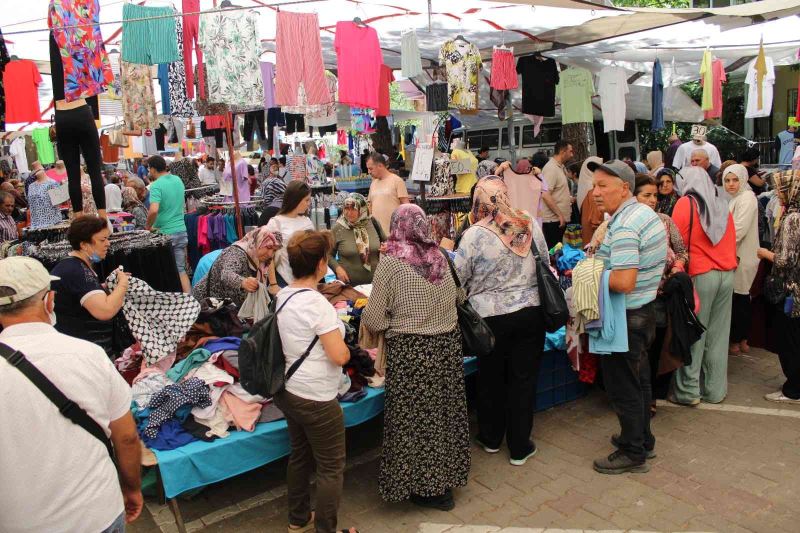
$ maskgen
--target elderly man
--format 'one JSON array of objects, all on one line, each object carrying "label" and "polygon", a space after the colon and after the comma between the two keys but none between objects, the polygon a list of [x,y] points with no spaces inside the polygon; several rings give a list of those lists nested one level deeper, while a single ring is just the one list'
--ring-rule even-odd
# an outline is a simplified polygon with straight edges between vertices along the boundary
[{"label": "elderly man", "polygon": [[3,182],[0,186],[0,190],[1,190],[10,194],[14,197],[15,203],[16,208],[28,208],[28,203],[19,191],[12,182]]},{"label": "elderly man", "polygon": [[614,302],[620,300],[619,294],[624,294],[625,317],[627,329],[627,351],[601,355],[600,360],[607,394],[617,414],[621,429],[620,434],[612,437],[611,442],[619,450],[594,461],[594,469],[603,474],[641,473],[650,471],[646,459],[655,457],[655,439],[650,428],[650,406],[652,395],[648,350],[655,334],[655,315],[654,302],[665,264],[667,252],[667,239],[664,225],[654,211],[634,198],[635,174],[623,161],[612,160],[602,164],[591,162],[587,165],[593,176],[594,187],[591,193],[598,208],[610,216],[607,233],[595,256],[602,261],[610,293],[612,297],[604,308],[610,313]]},{"label": "elderly man", "polygon": [[678,170],[691,164],[691,155],[693,150],[704,149],[708,155],[711,164],[719,168],[722,163],[718,149],[712,144],[708,142],[705,135],[699,134],[695,134],[691,140],[685,143],[681,144],[675,154],[672,166]]},{"label": "elderly man", "polygon": [[702,168],[708,173],[712,183],[716,184],[716,178],[721,168],[711,164],[708,152],[704,149],[695,149],[691,154],[690,165]]},{"label": "elderly man", "polygon": [[0,242],[4,242],[14,240],[18,238],[18,232],[16,224],[12,214],[15,209],[15,201],[13,195],[4,190],[0,192]]},{"label": "elderly man", "polygon": [[[0,411],[0,426],[8,430],[0,433],[0,502],[0,532],[42,531],[124,531],[125,523],[135,520],[141,512],[143,501],[140,489],[141,447],[135,423],[130,411],[131,390],[102,349],[93,343],[67,336],[54,330],[54,293],[50,288],[51,277],[41,263],[29,257],[10,257],[0,261],[0,320],[3,330],[0,334],[0,381],[3,385],[3,407]],[[61,403],[44,392],[55,389],[74,404]]]}]

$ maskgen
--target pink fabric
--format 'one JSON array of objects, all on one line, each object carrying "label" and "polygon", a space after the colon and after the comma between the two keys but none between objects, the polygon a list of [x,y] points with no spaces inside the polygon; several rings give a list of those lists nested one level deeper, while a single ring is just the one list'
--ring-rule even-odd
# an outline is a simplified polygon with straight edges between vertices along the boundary
[{"label": "pink fabric", "polygon": [[[194,72],[192,64],[192,53],[193,47],[196,52],[197,58],[197,67],[199,94],[199,98],[206,99],[205,91],[203,59],[202,51],[199,42],[199,14],[183,15],[183,58],[186,75],[186,91],[189,99],[194,99]],[[183,0],[182,5],[182,9],[183,13],[196,13],[200,11],[200,0]]]},{"label": "pink fabric", "polygon": [[380,73],[379,92],[379,104],[375,113],[377,117],[390,115],[390,92],[389,85],[394,79],[393,72],[391,68],[386,65],[382,65]]},{"label": "pink fabric", "polygon": [[235,425],[238,430],[253,431],[261,413],[262,404],[258,403],[249,403],[242,400],[230,392],[226,390],[222,395],[219,402],[224,405],[228,412],[226,418],[227,422]]},{"label": "pink fabric", "polygon": [[204,255],[211,251],[210,244],[208,238],[208,216],[200,216],[198,219],[197,240],[198,248],[199,252]]},{"label": "pink fabric", "polygon": [[204,118],[206,124],[206,128],[211,129],[222,129],[226,128],[226,117],[222,115],[211,115]]},{"label": "pink fabric", "polygon": [[[715,59],[712,64],[712,71],[714,83],[712,91],[713,108],[704,112],[704,118],[707,119],[720,118],[722,115],[723,104],[722,93],[722,83],[727,81],[727,78],[724,66],[723,61],[719,59]],[[701,77],[701,84],[702,82],[704,77]]]},{"label": "pink fabric", "polygon": [[299,83],[303,81],[308,105],[329,104],[331,100],[323,65],[318,16],[316,13],[294,13],[280,10],[277,15],[276,50],[276,106],[297,105]]},{"label": "pink fabric", "polygon": [[391,216],[390,235],[386,244],[386,254],[394,257],[408,264],[420,275],[433,284],[438,284],[442,279],[445,271],[448,267],[445,259],[431,236],[430,225],[424,212],[420,207],[414,204],[401,204]]},{"label": "pink fabric", "polygon": [[377,109],[379,105],[379,90],[381,67],[383,63],[383,58],[376,30],[368,26],[364,27],[357,25],[351,21],[341,21],[336,23],[336,35],[334,41],[337,57],[339,102],[350,106]]},{"label": "pink fabric", "polygon": [[518,80],[513,52],[510,50],[494,49],[492,56],[492,66],[490,84],[491,87],[498,90],[506,90],[518,88]]},{"label": "pink fabric", "polygon": [[66,179],[67,175],[66,170],[63,174],[59,174],[57,170],[54,168],[46,171],[46,175],[58,183],[62,183]]},{"label": "pink fabric", "polygon": [[537,137],[540,131],[544,118],[543,116],[535,115],[525,114],[525,117],[529,119],[533,123],[534,127],[534,137]]},{"label": "pink fabric", "polygon": [[504,180],[508,189],[508,196],[511,207],[527,212],[531,219],[537,219],[542,189],[542,182],[537,178],[531,174],[519,174],[506,169],[503,175]]}]

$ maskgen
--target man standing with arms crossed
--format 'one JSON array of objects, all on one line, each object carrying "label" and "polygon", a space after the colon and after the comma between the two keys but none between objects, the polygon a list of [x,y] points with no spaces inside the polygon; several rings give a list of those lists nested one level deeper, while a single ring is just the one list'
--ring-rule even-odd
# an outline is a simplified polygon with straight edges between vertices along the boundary
[{"label": "man standing with arms crossed", "polygon": [[650,471],[645,459],[655,457],[655,438],[650,429],[650,406],[652,395],[648,351],[655,334],[655,321],[654,302],[661,277],[664,270],[667,251],[667,238],[663,223],[652,209],[633,198],[635,176],[629,166],[622,161],[612,160],[602,164],[592,162],[587,165],[594,174],[594,187],[591,193],[599,209],[611,216],[606,235],[596,254],[596,258],[603,261],[605,270],[611,270],[608,283],[610,292],[625,293],[628,352],[599,355],[607,394],[618,416],[621,432],[610,439],[618,451],[594,461],[594,470],[604,474],[641,473]]}]

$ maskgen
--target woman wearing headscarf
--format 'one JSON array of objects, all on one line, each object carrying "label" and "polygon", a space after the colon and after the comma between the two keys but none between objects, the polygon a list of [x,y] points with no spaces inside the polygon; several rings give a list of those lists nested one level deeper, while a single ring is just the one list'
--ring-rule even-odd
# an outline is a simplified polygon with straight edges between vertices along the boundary
[{"label": "woman wearing headscarf", "polygon": [[478,442],[487,453],[497,453],[505,436],[512,465],[521,466],[537,451],[531,439],[539,364],[545,337],[537,283],[535,259],[531,249],[533,244],[544,262],[549,260],[547,244],[540,228],[527,213],[510,207],[505,182],[495,178],[484,178],[477,183],[472,210],[473,218],[477,221],[463,236],[454,261],[458,276],[472,306],[483,317],[495,336],[494,353],[478,359]]},{"label": "woman wearing headscarf", "polygon": [[759,262],[757,252],[759,245],[758,222],[758,202],[748,183],[748,173],[746,167],[734,163],[722,172],[724,189],[731,197],[728,206],[733,217],[736,233],[736,255],[739,262],[734,274],[734,288],[730,334],[730,354],[749,353],[748,336],[750,328],[751,312],[750,289],[755,278]]},{"label": "woman wearing headscarf", "polygon": [[664,167],[663,156],[662,152],[659,150],[655,150],[648,153],[646,157],[646,163],[649,170],[649,174],[655,178],[660,169]]},{"label": "woman wearing headscarf", "polygon": [[800,248],[797,244],[800,239],[800,173],[790,170],[773,174],[777,195],[784,210],[779,219],[773,251],[762,248],[758,249],[758,257],[773,262],[772,274],[782,282],[786,295],[794,301],[789,310],[783,300],[776,307],[774,314],[775,330],[778,336],[777,341],[779,361],[786,380],[781,389],[765,395],[765,399],[773,402],[800,405],[800,329]]},{"label": "woman wearing headscarf", "polygon": [[133,221],[136,229],[143,229],[146,227],[147,211],[138,195],[136,190],[132,187],[124,187],[122,191],[122,208],[125,212],[129,213],[135,217]]},{"label": "woman wearing headscarf", "polygon": [[369,213],[367,201],[361,194],[351,192],[343,202],[343,210],[332,230],[334,244],[329,260],[329,265],[339,280],[352,285],[371,284],[379,259],[381,245],[386,239],[381,226]]},{"label": "woman wearing headscarf", "polygon": [[[735,226],[726,201],[721,198],[717,189],[708,178],[706,171],[698,167],[685,167],[677,174],[677,185],[682,196],[676,203],[672,217],[687,248],[689,257],[688,271],[700,301],[699,321],[707,327],[705,333],[692,347],[692,364],[676,370],[673,394],[669,399],[675,403],[686,405],[697,405],[702,400],[711,403],[718,403],[724,400],[727,393],[727,374],[728,348],[734,279],[734,271],[737,267]],[[701,387],[701,370],[703,382]]]},{"label": "woman wearing headscarf", "polygon": [[375,271],[371,296],[362,316],[362,324],[374,332],[385,332],[387,353],[384,435],[378,490],[385,501],[396,502],[410,499],[414,504],[444,510],[454,508],[452,489],[466,485],[470,466],[469,429],[464,385],[461,337],[457,322],[456,305],[460,297],[446,258],[432,239],[429,223],[421,208],[412,204],[402,204],[392,214],[386,250]]},{"label": "woman wearing headscarf", "polygon": [[272,232],[264,226],[250,231],[243,238],[224,250],[214,262],[208,274],[201,279],[193,289],[193,295],[200,301],[208,297],[223,299],[229,299],[239,307],[243,304],[247,294],[257,291],[260,283],[265,283],[267,269],[276,250],[280,249],[282,244],[281,234]]},{"label": "woman wearing headscarf", "polygon": [[576,201],[581,217],[581,227],[582,239],[585,246],[592,241],[593,235],[604,219],[603,213],[598,208],[591,193],[593,186],[593,172],[588,169],[589,163],[593,163],[602,164],[602,158],[594,156],[590,156],[584,160],[579,173],[578,186]]},{"label": "woman wearing headscarf", "polygon": [[675,188],[675,174],[673,170],[668,168],[663,168],[656,173],[657,191],[657,201],[655,209],[656,213],[672,216],[675,204],[678,202],[679,196]]}]

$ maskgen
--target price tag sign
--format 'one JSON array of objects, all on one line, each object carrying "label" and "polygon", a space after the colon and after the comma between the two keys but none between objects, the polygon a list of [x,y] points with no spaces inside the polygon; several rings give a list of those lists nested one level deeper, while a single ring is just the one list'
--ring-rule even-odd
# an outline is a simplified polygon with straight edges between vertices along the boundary
[{"label": "price tag sign", "polygon": [[465,159],[451,159],[449,167],[449,173],[452,175],[458,175],[470,173],[473,171],[472,166],[469,160]]},{"label": "price tag sign", "polygon": [[68,184],[66,182],[56,188],[48,190],[48,194],[50,198],[51,205],[56,206],[60,205],[64,203],[69,200]]},{"label": "price tag sign", "polygon": [[694,124],[691,128],[691,136],[693,137],[697,135],[701,135],[705,136],[707,133],[707,127],[703,125],[699,124]]},{"label": "price tag sign", "polygon": [[434,150],[433,146],[430,144],[419,144],[415,152],[414,161],[411,177],[413,181],[429,182],[431,178],[431,171],[433,162]]}]

